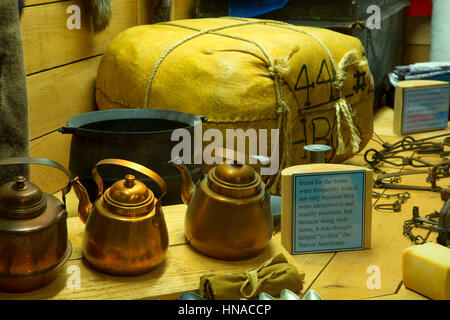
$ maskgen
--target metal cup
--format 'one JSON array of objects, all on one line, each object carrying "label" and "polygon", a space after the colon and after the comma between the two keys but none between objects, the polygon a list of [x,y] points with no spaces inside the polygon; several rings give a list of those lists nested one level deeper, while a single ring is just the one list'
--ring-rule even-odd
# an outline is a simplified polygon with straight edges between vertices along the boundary
[{"label": "metal cup", "polygon": [[304,149],[310,152],[311,156],[311,163],[325,163],[325,153],[330,150],[331,150],[331,147],[327,145],[317,144],[310,144],[312,145],[308,145],[304,146]]}]

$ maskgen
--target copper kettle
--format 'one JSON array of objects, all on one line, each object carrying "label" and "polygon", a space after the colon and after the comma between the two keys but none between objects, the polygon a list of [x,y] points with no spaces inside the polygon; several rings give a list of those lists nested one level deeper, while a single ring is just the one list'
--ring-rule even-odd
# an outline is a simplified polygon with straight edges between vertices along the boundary
[{"label": "copper kettle", "polygon": [[[135,275],[147,272],[164,260],[168,247],[168,233],[161,205],[161,200],[167,189],[165,181],[157,174],[151,170],[139,164],[130,161],[119,159],[105,159],[98,162],[92,170],[92,176],[98,187],[98,196],[94,206],[90,201],[87,191],[77,177],[71,182],[80,201],[78,211],[79,217],[86,225],[82,245],[83,254],[92,266],[104,272],[115,275]],[[114,165],[123,166],[145,175],[157,183],[162,191],[162,195],[156,199],[152,191],[143,183],[130,174],[126,175],[124,179],[117,181],[109,188],[103,192],[103,181],[98,172],[97,168],[102,165]]]},{"label": "copper kettle", "polygon": [[[13,181],[6,183],[0,187],[0,291],[11,292],[23,292],[35,290],[44,287],[54,280],[61,268],[70,258],[72,250],[67,231],[67,212],[65,206],[65,195],[70,189],[70,183],[62,190],[64,204],[52,195],[42,192],[40,188],[32,183],[22,176],[16,176]],[[60,164],[48,159],[19,157],[0,160],[0,165],[37,164],[51,166],[60,170],[70,178],[69,172]]]},{"label": "copper kettle", "polygon": [[169,162],[181,171],[183,179],[181,194],[183,202],[188,205],[185,217],[185,235],[190,244],[201,253],[214,258],[226,260],[237,260],[251,258],[264,250],[271,240],[273,228],[273,218],[270,205],[270,183],[265,184],[261,177],[251,166],[237,162],[220,164],[210,170],[208,174],[195,186],[189,171],[179,159],[174,159]]}]

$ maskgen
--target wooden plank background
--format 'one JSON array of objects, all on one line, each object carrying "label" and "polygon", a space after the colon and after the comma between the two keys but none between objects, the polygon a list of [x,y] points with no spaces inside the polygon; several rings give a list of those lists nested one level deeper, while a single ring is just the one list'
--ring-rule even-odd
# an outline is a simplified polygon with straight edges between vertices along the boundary
[{"label": "wooden plank background", "polygon": [[[112,15],[109,27],[97,35],[93,32],[87,9],[82,0],[26,0],[21,21],[21,29],[27,82],[29,117],[30,156],[47,158],[57,161],[68,168],[71,136],[55,131],[64,125],[69,118],[78,114],[96,110],[95,97],[95,80],[98,66],[102,54],[111,40],[120,32],[135,25],[152,23],[153,15],[157,0],[112,0]],[[53,168],[32,165],[30,179],[46,192],[53,193],[61,189],[64,185],[66,180],[63,175]],[[195,0],[179,0],[173,2],[171,20],[190,18],[193,14]],[[67,19],[72,15],[67,13],[67,8],[72,5],[80,6],[81,29],[67,29]]]},{"label": "wooden plank background", "polygon": [[403,62],[405,65],[420,62],[425,62],[429,61],[430,53],[431,20],[431,17],[407,17],[405,24],[405,38],[404,43],[405,45]]},{"label": "wooden plank background", "polygon": [[48,3],[55,2],[55,0],[26,0],[24,1],[25,5],[26,6],[30,6],[35,5]]},{"label": "wooden plank background", "polygon": [[[29,74],[56,67],[101,54],[105,49],[110,41],[121,31],[137,24],[137,0],[116,0],[112,2],[112,15],[109,27],[97,35],[93,31],[88,16],[88,11],[81,0],[59,2],[36,6],[25,7],[21,21],[23,46],[25,61],[26,73]],[[67,8],[73,5],[79,6],[81,11],[81,29],[67,29],[67,20],[71,15],[66,12]]]},{"label": "wooden plank background", "polygon": [[[96,109],[94,91],[96,73],[102,54],[111,40],[120,32],[137,24],[151,23],[156,0],[112,0],[112,16],[108,28],[97,35],[93,32],[86,8],[81,0],[60,1],[54,0],[26,0],[21,21],[21,29],[26,72],[29,110],[29,122],[30,156],[49,158],[59,162],[68,168],[71,136],[54,131],[63,126],[70,117]],[[53,193],[62,188],[67,180],[59,171],[52,168],[31,165],[31,180],[47,192]],[[81,10],[81,29],[67,29],[67,19],[72,15],[67,13],[67,8],[72,5],[78,5]]]}]

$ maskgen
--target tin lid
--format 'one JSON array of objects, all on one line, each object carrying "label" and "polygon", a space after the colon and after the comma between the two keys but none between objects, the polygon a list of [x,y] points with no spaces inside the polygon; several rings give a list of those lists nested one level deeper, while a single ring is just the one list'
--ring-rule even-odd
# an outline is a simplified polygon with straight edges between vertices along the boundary
[{"label": "tin lid", "polygon": [[261,189],[261,177],[248,165],[242,164],[235,162],[231,164],[221,164],[209,171],[208,178],[208,186],[217,193],[240,198],[243,197],[247,197],[258,193]]},{"label": "tin lid", "polygon": [[134,175],[129,174],[124,177],[126,178],[116,182],[105,192],[104,203],[108,209],[112,212],[120,215],[133,217],[134,216],[139,216],[147,214],[153,207],[154,199],[154,194],[145,184],[136,179]]},{"label": "tin lid", "polygon": [[43,213],[46,207],[46,197],[39,187],[30,182],[23,176],[19,175],[14,178],[14,181],[9,182],[0,187],[0,217],[15,219],[29,219],[38,216]]}]

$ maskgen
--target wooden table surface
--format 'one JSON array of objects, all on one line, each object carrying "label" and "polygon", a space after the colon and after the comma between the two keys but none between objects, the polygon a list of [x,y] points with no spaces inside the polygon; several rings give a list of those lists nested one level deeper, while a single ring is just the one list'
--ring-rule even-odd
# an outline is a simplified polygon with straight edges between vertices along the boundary
[{"label": "wooden table surface", "polygon": [[[117,277],[104,274],[92,269],[81,255],[81,242],[84,226],[76,216],[77,202],[72,191],[69,195],[67,208],[69,213],[68,223],[69,235],[73,248],[72,258],[65,265],[55,281],[45,288],[30,293],[18,294],[8,294],[0,293],[0,299],[176,299],[182,292],[198,290],[200,276],[207,273],[242,272],[259,265],[266,260],[281,252],[301,271],[305,272],[305,280],[303,294],[310,289],[314,289],[325,299],[387,299],[418,300],[427,298],[409,290],[402,285],[401,257],[403,249],[413,244],[402,233],[403,222],[412,217],[412,206],[419,206],[421,216],[441,209],[444,203],[438,193],[423,191],[410,191],[411,197],[402,207],[400,212],[385,212],[372,209],[372,248],[359,251],[294,255],[289,255],[280,244],[280,232],[275,233],[269,247],[260,255],[250,260],[230,262],[212,259],[196,252],[186,242],[183,228],[186,205],[165,206],[164,210],[170,241],[167,257],[163,263],[147,274],[134,277]],[[375,110],[374,132],[386,142],[393,142],[402,139],[392,133],[393,110],[387,107]],[[380,149],[380,144],[371,140],[367,148],[345,162],[354,165],[367,166],[363,156],[365,151],[371,148]],[[370,281],[373,270],[378,270],[380,277],[380,288],[373,288]],[[450,130],[411,135],[418,138],[433,136]],[[373,199],[373,206],[378,202],[393,203],[392,199]],[[387,172],[397,171],[401,168],[385,166],[383,170]],[[373,189],[378,192],[397,193],[400,191]],[[437,159],[438,155],[427,156]],[[420,181],[426,182],[424,177]]]}]

